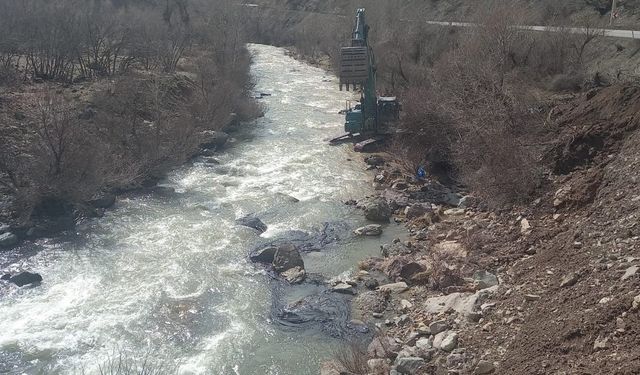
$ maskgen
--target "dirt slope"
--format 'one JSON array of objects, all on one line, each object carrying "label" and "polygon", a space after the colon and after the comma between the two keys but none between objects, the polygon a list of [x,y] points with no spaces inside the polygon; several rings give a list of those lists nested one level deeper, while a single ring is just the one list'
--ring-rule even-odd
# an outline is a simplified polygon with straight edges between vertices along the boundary
[{"label": "dirt slope", "polygon": [[[387,374],[393,369],[410,374],[640,374],[640,86],[621,85],[588,92],[556,106],[549,120],[549,131],[555,141],[547,145],[545,164],[548,171],[547,183],[532,204],[489,212],[480,201],[470,198],[462,210],[449,210],[446,204],[429,200],[427,192],[433,183],[420,184],[408,177],[399,194],[408,194],[410,210],[398,209],[396,220],[405,220],[413,236],[402,254],[387,254],[360,264],[370,274],[383,273],[389,278],[387,282],[407,281],[409,290],[388,296],[388,307],[377,318],[365,311],[361,319],[377,323],[380,337],[389,336],[396,345],[384,350],[381,358],[376,342],[369,346],[369,357],[379,361],[370,363],[369,374]],[[474,301],[459,311],[433,303],[444,296]],[[458,335],[454,345],[444,350],[433,328],[446,325],[444,336]],[[434,210],[416,218],[409,218],[404,214],[425,203],[434,204]],[[499,278],[499,284],[491,288],[478,280],[477,271],[487,272]],[[394,175],[391,163],[375,175]],[[422,264],[427,271],[412,274],[410,268]],[[400,186],[396,173],[386,186]],[[421,202],[414,203],[417,196],[427,197]]]}]

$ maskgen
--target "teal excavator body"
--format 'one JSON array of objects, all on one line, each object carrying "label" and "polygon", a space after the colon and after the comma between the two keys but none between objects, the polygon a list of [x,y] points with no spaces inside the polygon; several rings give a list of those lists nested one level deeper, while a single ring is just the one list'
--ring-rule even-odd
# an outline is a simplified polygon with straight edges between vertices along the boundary
[{"label": "teal excavator body", "polygon": [[340,87],[341,91],[345,85],[348,92],[351,87],[361,89],[361,97],[357,104],[352,107],[349,102],[345,111],[345,131],[350,134],[371,135],[388,133],[387,125],[399,118],[400,105],[395,97],[378,97],[376,89],[376,70],[375,57],[368,40],[369,28],[366,22],[365,9],[357,9],[355,23],[350,46],[341,48]]}]

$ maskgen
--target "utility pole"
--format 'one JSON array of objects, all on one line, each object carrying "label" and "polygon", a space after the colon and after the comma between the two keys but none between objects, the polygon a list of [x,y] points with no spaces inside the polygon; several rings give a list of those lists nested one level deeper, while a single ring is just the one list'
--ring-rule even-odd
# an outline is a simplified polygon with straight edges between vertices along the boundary
[{"label": "utility pole", "polygon": [[612,0],[612,4],[610,20],[610,25],[613,25],[615,16],[617,11],[617,0]]}]

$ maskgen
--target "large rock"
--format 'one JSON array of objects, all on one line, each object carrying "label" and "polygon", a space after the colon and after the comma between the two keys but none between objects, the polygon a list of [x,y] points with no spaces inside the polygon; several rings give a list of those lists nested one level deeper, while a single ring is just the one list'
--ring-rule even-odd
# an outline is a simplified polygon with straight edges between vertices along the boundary
[{"label": "large rock", "polygon": [[343,294],[355,295],[357,292],[355,288],[351,285],[347,283],[342,282],[332,287],[332,291]]},{"label": "large rock", "polygon": [[388,203],[392,211],[394,211],[400,208],[405,207],[409,204],[409,195],[405,192],[401,192],[394,190],[390,189],[386,189],[382,194],[382,196]]},{"label": "large rock", "polygon": [[432,322],[429,326],[429,329],[431,333],[431,334],[435,335],[445,331],[449,328],[449,326],[446,320],[440,320]]},{"label": "large rock", "polygon": [[479,294],[461,293],[451,293],[451,294],[427,299],[424,304],[424,312],[432,314],[439,314],[450,310],[454,310],[458,313],[466,316],[474,312],[479,298]]},{"label": "large rock", "polygon": [[353,232],[357,235],[364,236],[378,236],[382,234],[382,226],[378,224],[371,224],[366,226],[358,228]]},{"label": "large rock", "polygon": [[291,243],[287,243],[279,246],[274,255],[273,266],[275,270],[279,273],[281,273],[295,267],[300,267],[304,270],[304,263],[302,258],[296,246]]},{"label": "large rock", "polygon": [[365,216],[367,219],[376,222],[389,222],[391,215],[391,210],[389,206],[385,200],[381,198],[377,198],[366,202],[364,206]]},{"label": "large rock", "polygon": [[451,331],[446,331],[437,334],[434,338],[433,345],[434,348],[442,350],[448,352],[450,352],[456,348],[458,343],[458,333]]},{"label": "large rock", "polygon": [[36,273],[26,272],[21,272],[20,274],[10,277],[8,281],[20,287],[25,285],[34,284],[40,283],[43,279],[41,275]]},{"label": "large rock", "polygon": [[18,242],[19,240],[17,236],[10,232],[8,232],[0,234],[0,248],[9,248],[15,246]]},{"label": "large rock", "polygon": [[249,256],[251,261],[255,262],[264,263],[272,263],[275,257],[275,254],[278,248],[277,246],[266,246],[266,247],[255,250],[251,252]]},{"label": "large rock", "polygon": [[394,280],[401,276],[405,280],[409,281],[415,275],[422,272],[426,271],[426,267],[421,264],[411,260],[409,257],[403,256],[399,256],[391,259],[391,263],[390,261],[385,269],[386,275],[392,280]]},{"label": "large rock", "polygon": [[267,229],[268,228],[266,224],[265,224],[258,218],[255,215],[251,214],[245,216],[238,219],[236,219],[236,224],[244,226],[255,229],[256,230],[261,233],[264,233]]},{"label": "large rock", "polygon": [[406,207],[404,213],[407,219],[411,220],[412,219],[420,217],[431,211],[431,206],[427,204],[415,203],[417,204],[413,204],[410,206]]},{"label": "large rock", "polygon": [[396,369],[402,373],[411,375],[418,374],[420,369],[425,363],[424,359],[417,357],[405,357],[403,358],[397,358],[395,362]]}]

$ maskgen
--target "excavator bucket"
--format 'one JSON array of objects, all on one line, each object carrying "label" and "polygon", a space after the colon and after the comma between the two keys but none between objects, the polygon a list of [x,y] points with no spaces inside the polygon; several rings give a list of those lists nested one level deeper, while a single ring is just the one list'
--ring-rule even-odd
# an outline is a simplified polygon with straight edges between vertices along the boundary
[{"label": "excavator bucket", "polygon": [[340,78],[340,88],[346,84],[347,86],[347,90],[349,90],[349,85],[363,85],[366,81],[368,77],[369,59],[367,47],[343,47],[341,51]]}]

